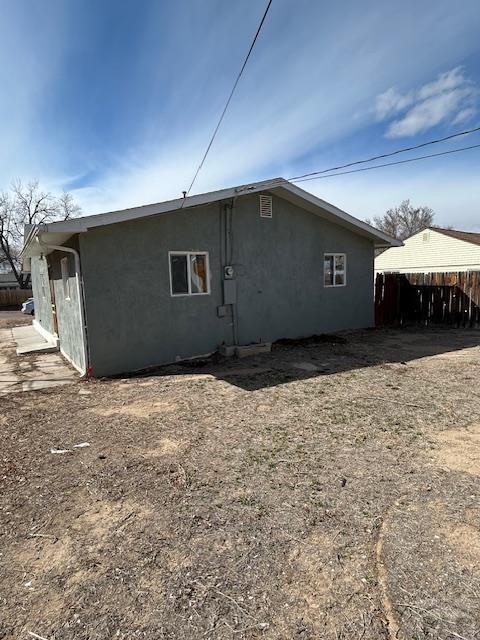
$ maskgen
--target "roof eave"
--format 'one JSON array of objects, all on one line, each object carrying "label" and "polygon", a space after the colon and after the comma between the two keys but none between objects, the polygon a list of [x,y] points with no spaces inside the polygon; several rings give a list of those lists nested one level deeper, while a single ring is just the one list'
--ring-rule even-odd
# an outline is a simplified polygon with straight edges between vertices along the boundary
[{"label": "roof eave", "polygon": [[393,238],[368,224],[358,219],[282,178],[276,178],[269,180],[238,186],[170,201],[110,212],[41,225],[32,228],[27,236],[22,255],[28,258],[33,242],[39,233],[46,234],[57,234],[66,237],[85,232],[91,228],[140,219],[163,213],[173,212],[182,209],[188,209],[245,195],[263,191],[283,191],[309,204],[317,210],[321,210],[326,217],[331,216],[332,220],[373,240],[375,248],[385,248],[397,246],[402,246],[402,242]]}]

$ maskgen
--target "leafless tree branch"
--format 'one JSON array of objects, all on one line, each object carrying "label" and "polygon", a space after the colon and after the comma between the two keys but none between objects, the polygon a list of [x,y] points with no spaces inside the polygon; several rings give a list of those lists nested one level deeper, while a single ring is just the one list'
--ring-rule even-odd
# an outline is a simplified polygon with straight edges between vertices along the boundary
[{"label": "leafless tree branch", "polygon": [[12,183],[9,191],[0,192],[0,270],[6,269],[11,270],[20,287],[25,288],[29,282],[22,270],[20,255],[23,244],[24,228],[26,224],[32,225],[46,223],[58,220],[66,220],[79,215],[81,210],[69,192],[65,191],[59,196],[55,196],[50,193],[41,189],[38,180],[31,181],[25,184],[17,178]]},{"label": "leafless tree branch", "polygon": [[390,209],[382,216],[373,217],[373,221],[367,220],[368,223],[396,238],[403,240],[420,231],[425,228],[433,226],[434,217],[435,215],[433,210],[426,206],[415,207],[411,204],[409,199],[402,202],[399,206]]}]

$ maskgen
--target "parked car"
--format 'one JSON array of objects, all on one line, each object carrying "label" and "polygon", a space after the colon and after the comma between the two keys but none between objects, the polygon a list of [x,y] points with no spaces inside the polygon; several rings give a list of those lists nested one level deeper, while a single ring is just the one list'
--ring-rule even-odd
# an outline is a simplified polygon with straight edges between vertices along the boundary
[{"label": "parked car", "polygon": [[34,315],[34,298],[29,298],[22,304],[21,311],[21,312],[25,314]]}]

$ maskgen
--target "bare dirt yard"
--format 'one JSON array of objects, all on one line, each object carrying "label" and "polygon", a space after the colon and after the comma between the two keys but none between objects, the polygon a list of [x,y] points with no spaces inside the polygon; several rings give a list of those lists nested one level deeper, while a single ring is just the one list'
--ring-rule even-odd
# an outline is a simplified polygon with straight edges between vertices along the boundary
[{"label": "bare dirt yard", "polygon": [[66,640],[121,638],[173,639],[356,640],[404,639],[473,640],[480,638],[480,331],[450,330],[383,330],[343,334],[341,338],[275,346],[273,353],[243,360],[170,367],[138,378],[89,381],[42,391],[0,397],[0,638]]},{"label": "bare dirt yard", "polygon": [[30,315],[22,314],[21,311],[0,310],[0,329],[4,329],[30,324],[32,323],[32,316]]}]

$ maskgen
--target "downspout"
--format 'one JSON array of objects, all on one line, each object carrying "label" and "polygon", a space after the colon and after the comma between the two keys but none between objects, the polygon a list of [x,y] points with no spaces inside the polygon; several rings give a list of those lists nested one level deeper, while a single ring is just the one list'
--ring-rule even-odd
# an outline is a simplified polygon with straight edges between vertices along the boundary
[{"label": "downspout", "polygon": [[84,359],[84,368],[80,371],[82,376],[85,376],[89,370],[89,356],[87,338],[86,325],[84,307],[84,295],[81,274],[81,270],[80,257],[78,251],[73,248],[45,243],[41,239],[41,235],[38,235],[36,239],[40,246],[58,251],[69,253],[74,255],[75,264],[76,282],[77,293],[82,331]]}]

